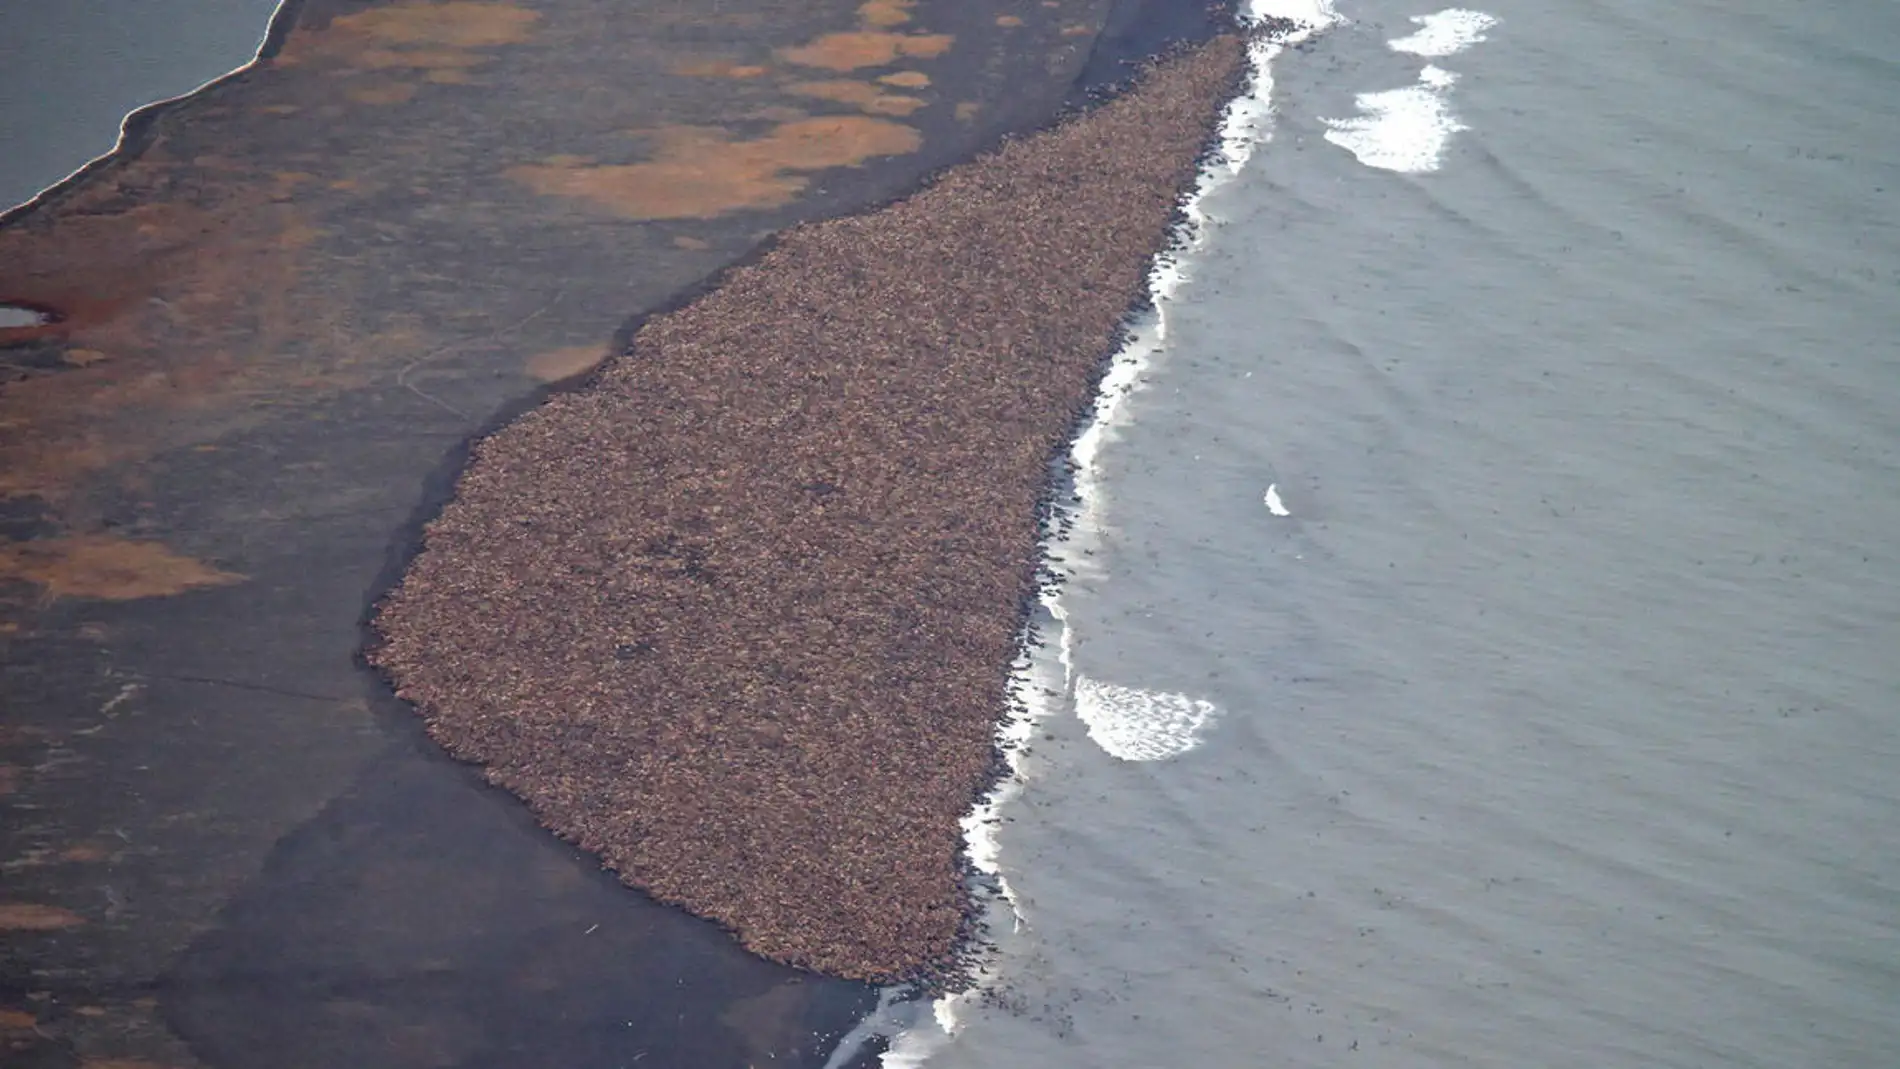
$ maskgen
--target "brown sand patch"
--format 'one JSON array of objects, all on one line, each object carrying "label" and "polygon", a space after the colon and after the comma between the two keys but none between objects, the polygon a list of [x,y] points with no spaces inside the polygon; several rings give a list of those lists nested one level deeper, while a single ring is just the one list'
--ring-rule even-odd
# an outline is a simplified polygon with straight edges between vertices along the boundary
[{"label": "brown sand patch", "polygon": [[[366,334],[345,300],[302,300],[307,259],[326,232],[311,222],[295,195],[316,185],[305,172],[281,166],[249,170],[203,154],[185,162],[169,156],[162,141],[139,158],[75,191],[58,209],[0,229],[0,295],[58,311],[53,323],[0,332],[0,345],[28,345],[58,357],[0,390],[0,497],[36,495],[59,507],[94,473],[171,448],[186,448],[264,418],[266,397],[310,396],[366,381],[376,374],[373,364],[413,359],[400,338]],[[354,284],[332,275],[325,284],[339,294]]]},{"label": "brown sand patch", "polygon": [[851,105],[871,114],[897,116],[905,116],[925,106],[925,101],[916,97],[885,92],[873,83],[847,80],[801,81],[787,86],[787,91],[797,95],[813,97]]},{"label": "brown sand patch", "polygon": [[877,81],[883,84],[895,87],[915,89],[927,87],[931,84],[930,76],[920,71],[899,71],[879,77]]},{"label": "brown sand patch", "polygon": [[337,17],[321,28],[304,28],[291,35],[274,63],[288,68],[313,63],[342,71],[424,70],[430,80],[450,85],[467,80],[469,69],[491,61],[494,49],[530,40],[540,13],[517,4],[482,0],[452,0],[436,3],[417,0],[405,1]]},{"label": "brown sand patch", "polygon": [[1051,132],[1010,141],[994,154],[950,170],[913,198],[869,214],[796,228],[693,305],[646,322],[625,359],[477,444],[455,498],[426,530],[424,550],[375,618],[383,640],[371,653],[442,744],[524,798],[544,823],[595,853],[629,882],[728,926],[757,953],[840,976],[885,979],[954,967],[969,918],[959,821],[995,773],[993,740],[1038,562],[1036,518],[1050,459],[1068,439],[1157,252],[1243,62],[1240,42],[1225,37],[1160,67],[1135,91]]},{"label": "brown sand patch", "polygon": [[915,5],[915,0],[868,0],[858,8],[859,21],[869,27],[891,27],[909,22],[912,17],[911,12]]},{"label": "brown sand patch", "polygon": [[86,920],[76,913],[62,908],[38,904],[13,902],[0,902],[0,931],[51,931],[83,925]]},{"label": "brown sand patch", "polygon": [[353,87],[347,91],[347,96],[356,102],[373,105],[389,105],[407,102],[415,96],[418,88],[412,83],[388,83],[377,85],[370,85]]},{"label": "brown sand patch", "polygon": [[901,58],[931,58],[941,55],[950,48],[954,40],[953,36],[944,34],[906,34],[871,31],[855,31],[824,35],[806,44],[782,49],[777,53],[784,61],[797,65],[837,71],[845,71],[889,65]]},{"label": "brown sand patch", "polygon": [[911,22],[915,0],[868,0],[857,8],[860,26],[856,31],[823,35],[803,45],[777,50],[778,58],[796,65],[840,71],[887,65],[902,57],[930,58],[943,54],[954,41],[953,35],[892,33],[890,28]]},{"label": "brown sand patch", "polygon": [[0,580],[22,581],[39,587],[46,598],[74,597],[113,600],[128,600],[175,595],[191,589],[242,582],[246,577],[219,570],[175,553],[160,543],[127,540],[104,535],[78,535],[0,544]]},{"label": "brown sand patch", "polygon": [[526,361],[526,369],[531,376],[543,382],[553,382],[567,379],[591,370],[607,359],[608,352],[605,345],[596,344],[561,348],[535,354]]},{"label": "brown sand patch", "polygon": [[0,1009],[0,1030],[13,1031],[29,1031],[35,1029],[38,1024],[38,1020],[33,1014],[22,1011],[7,1009]]},{"label": "brown sand patch", "polygon": [[[148,448],[147,431],[164,436],[160,427],[135,428],[110,416],[128,409],[191,410],[212,394],[242,390],[255,380],[236,367],[241,354],[218,345],[171,353],[165,343],[196,322],[256,323],[267,328],[266,346],[282,337],[268,329],[284,306],[277,299],[297,274],[296,258],[313,235],[288,206],[273,203],[271,187],[253,183],[224,212],[173,203],[151,203],[118,212],[87,213],[83,201],[56,228],[0,230],[0,290],[61,312],[58,322],[27,331],[0,331],[0,342],[51,342],[80,357],[64,360],[72,368],[14,383],[0,396],[0,497],[30,494],[55,497],[69,491],[74,477]],[[87,190],[91,200],[110,201],[119,189]]]},{"label": "brown sand patch", "polygon": [[965,101],[957,104],[954,110],[954,115],[957,121],[967,123],[973,121],[982,110],[982,106],[979,102]]},{"label": "brown sand patch", "polygon": [[1023,19],[1017,16],[1010,15],[998,16],[994,21],[997,26],[1008,28],[1020,27],[1025,24]]},{"label": "brown sand patch", "polygon": [[766,67],[754,64],[739,64],[728,60],[706,59],[688,59],[676,63],[671,69],[675,75],[690,77],[711,77],[741,79],[757,78],[768,72]]},{"label": "brown sand patch", "polygon": [[673,237],[671,244],[675,247],[688,250],[701,251],[711,249],[711,244],[703,239],[685,235]]},{"label": "brown sand patch", "polygon": [[653,161],[634,164],[589,166],[525,165],[509,168],[508,175],[544,195],[580,198],[621,217],[635,219],[711,218],[738,209],[776,207],[790,202],[810,181],[798,173],[858,165],[874,157],[907,154],[921,147],[921,136],[914,128],[877,117],[835,116],[802,119],[780,125],[760,139],[733,141],[723,129],[704,127],[669,127],[654,134],[660,145]]},{"label": "brown sand patch", "polygon": [[500,0],[448,0],[444,2],[406,1],[338,17],[331,22],[331,29],[355,34],[369,40],[400,47],[468,49],[495,47],[527,41],[541,14],[529,8]]},{"label": "brown sand patch", "polygon": [[21,779],[21,770],[18,766],[8,765],[0,765],[0,797],[11,795],[18,791]]},{"label": "brown sand patch", "polygon": [[487,55],[471,51],[426,48],[401,50],[375,48],[361,50],[348,57],[351,65],[375,71],[398,70],[459,71],[478,66],[489,59]]}]

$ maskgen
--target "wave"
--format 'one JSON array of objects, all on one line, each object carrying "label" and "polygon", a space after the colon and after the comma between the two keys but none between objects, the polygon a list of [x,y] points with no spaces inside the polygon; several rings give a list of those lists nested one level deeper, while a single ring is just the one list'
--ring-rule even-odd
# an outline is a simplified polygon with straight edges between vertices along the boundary
[{"label": "wave", "polygon": [[[1360,114],[1347,119],[1323,119],[1326,140],[1349,151],[1365,166],[1402,173],[1428,173],[1439,168],[1452,135],[1470,129],[1451,110],[1448,91],[1458,82],[1458,74],[1429,63],[1421,69],[1416,84],[1400,88],[1359,94],[1354,101]],[[1487,32],[1499,21],[1485,12],[1454,8],[1411,18],[1418,31],[1386,42],[1392,51],[1430,58],[1447,58],[1487,39]]]},{"label": "wave", "polygon": [[1452,113],[1446,91],[1456,82],[1456,74],[1428,64],[1415,85],[1392,90],[1362,93],[1354,99],[1360,114],[1349,119],[1322,119],[1327,127],[1326,140],[1349,151],[1365,166],[1402,173],[1426,173],[1438,170],[1452,135],[1469,128]]}]

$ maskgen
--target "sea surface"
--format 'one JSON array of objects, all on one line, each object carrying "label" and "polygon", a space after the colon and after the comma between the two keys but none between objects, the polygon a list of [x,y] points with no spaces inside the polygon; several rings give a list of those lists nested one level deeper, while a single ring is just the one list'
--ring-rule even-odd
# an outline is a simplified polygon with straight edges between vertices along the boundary
[{"label": "sea surface", "polygon": [[37,193],[114,148],[123,118],[136,109],[184,94],[253,60],[279,0],[8,0],[0,5],[0,213],[33,198]]},{"label": "sea surface", "polygon": [[1900,1062],[1900,7],[1882,0],[1811,3],[1486,0],[1482,11],[1391,0],[1339,0],[1337,10],[1278,0],[1265,6],[1313,28],[1295,47],[1262,50],[1266,76],[1198,203],[1198,239],[1158,275],[1161,316],[1116,367],[1101,421],[1080,442],[1074,531],[1050,549],[1069,582],[1046,606],[1016,728],[1018,780],[972,827],[972,842],[1008,891],[993,910],[1000,949],[981,991],[939,1004],[900,1036],[885,1064],[966,1067],[1893,1067]]}]

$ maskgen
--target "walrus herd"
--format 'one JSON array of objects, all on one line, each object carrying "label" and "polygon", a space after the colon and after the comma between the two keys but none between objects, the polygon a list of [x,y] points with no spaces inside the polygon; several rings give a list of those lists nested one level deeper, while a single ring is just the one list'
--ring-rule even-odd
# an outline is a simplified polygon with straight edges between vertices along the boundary
[{"label": "walrus herd", "polygon": [[378,606],[371,659],[423,716],[434,739],[524,800],[547,827],[596,854],[628,883],[726,926],[759,955],[839,976],[878,981],[946,976],[961,965],[973,922],[959,820],[1000,771],[993,734],[1008,711],[1007,680],[1037,579],[1039,522],[1052,489],[1051,463],[1076,431],[1214,135],[1220,109],[1244,72],[1244,42],[1227,34],[1155,63],[1124,93],[940,175],[910,198],[865,214],[794,228],[691,304],[649,319],[585,387],[559,394],[475,444],[455,495],[431,524],[403,581]]}]

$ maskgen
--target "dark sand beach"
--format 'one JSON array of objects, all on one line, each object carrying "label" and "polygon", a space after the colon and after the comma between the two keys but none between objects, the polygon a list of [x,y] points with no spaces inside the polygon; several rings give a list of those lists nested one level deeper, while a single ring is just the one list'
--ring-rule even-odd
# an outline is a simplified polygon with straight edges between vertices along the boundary
[{"label": "dark sand beach", "polygon": [[[5,880],[0,1013],[9,1064],[389,1066],[618,1063],[724,1065],[810,1060],[870,1002],[870,988],[778,966],[745,952],[719,927],[625,890],[588,854],[548,836],[516,801],[422,736],[413,712],[358,660],[369,603],[393,584],[466,460],[466,444],[579,382],[657,309],[684,307],[710,277],[786,227],[881,205],[1009,133],[1044,127],[1084,81],[1105,82],[1184,22],[1101,0],[1029,6],[982,3],[726,4],[710,15],[669,4],[307,1],[285,5],[260,64],[132,121],[120,152],[0,224],[0,302],[47,310],[48,320],[0,330],[0,797]],[[824,959],[800,951],[791,925],[777,954],[856,975],[879,975],[943,949],[942,869],[918,912],[934,923]],[[1020,407],[1022,442],[1063,433],[1074,398],[1033,419]],[[1020,549],[998,541],[972,561],[999,574],[1024,565]],[[992,514],[992,531],[1033,532],[1033,492],[1022,515]],[[1118,286],[1153,244],[1125,240]],[[1062,365],[1072,391],[1100,353]],[[994,644],[1008,620],[975,627]]]}]

